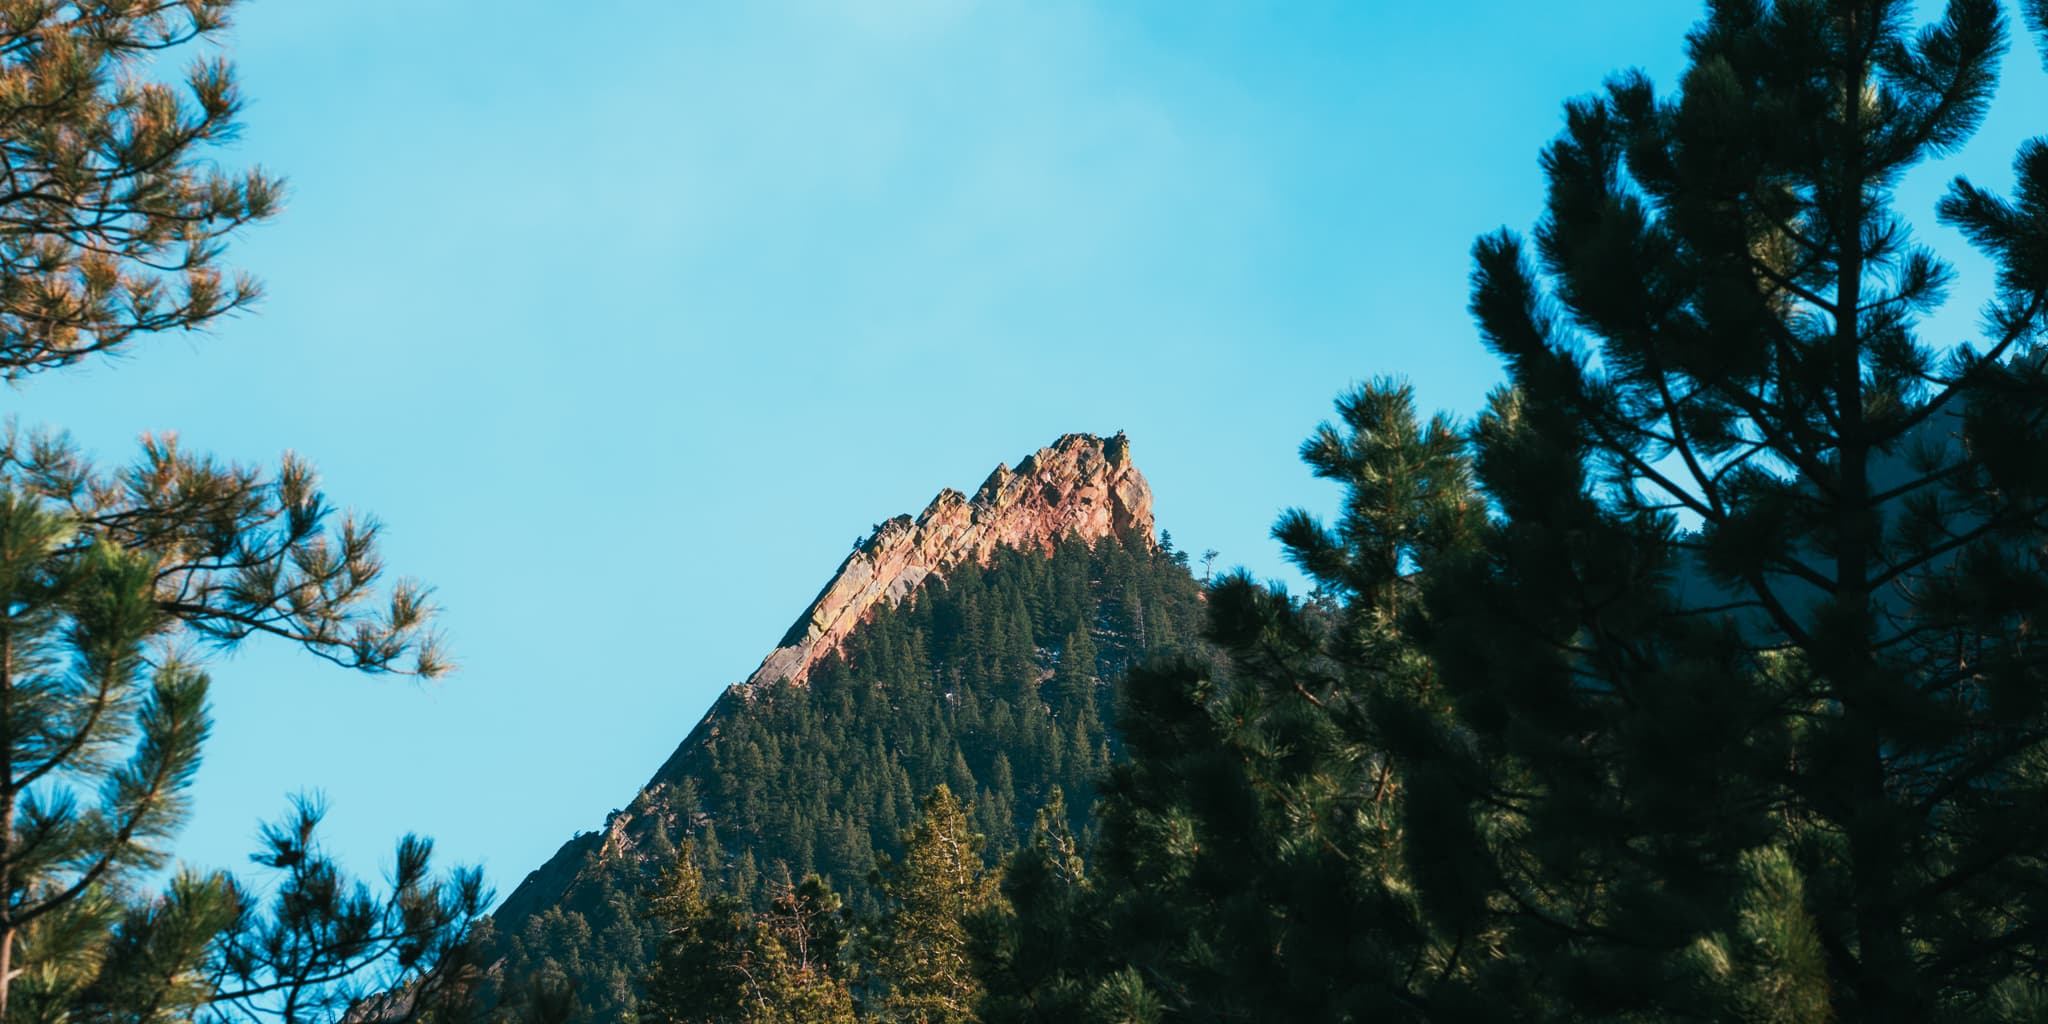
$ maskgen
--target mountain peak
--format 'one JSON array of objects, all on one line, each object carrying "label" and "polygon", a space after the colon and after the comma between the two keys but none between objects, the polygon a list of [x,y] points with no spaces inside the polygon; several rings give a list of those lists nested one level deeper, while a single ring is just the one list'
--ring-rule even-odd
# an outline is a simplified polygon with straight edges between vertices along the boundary
[{"label": "mountain peak", "polygon": [[918,516],[901,515],[884,522],[846,558],[832,579],[747,681],[749,685],[785,679],[801,685],[814,665],[839,647],[844,638],[879,606],[899,601],[929,577],[970,561],[983,565],[999,546],[1047,551],[1069,535],[1091,543],[1106,536],[1139,537],[1149,546],[1154,528],[1150,487],[1131,461],[1128,439],[1121,432],[1109,438],[1071,433],[1027,456],[1014,469],[1000,464],[970,498],[955,489],[943,489]]}]

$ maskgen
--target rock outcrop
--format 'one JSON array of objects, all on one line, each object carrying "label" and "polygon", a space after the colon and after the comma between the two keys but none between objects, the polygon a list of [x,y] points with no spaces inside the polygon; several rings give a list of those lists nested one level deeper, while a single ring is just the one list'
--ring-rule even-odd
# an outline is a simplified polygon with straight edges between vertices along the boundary
[{"label": "rock outcrop", "polygon": [[1048,551],[1062,538],[1073,536],[1091,542],[1107,536],[1136,537],[1150,545],[1154,526],[1150,487],[1131,461],[1127,439],[1121,433],[1106,439],[1086,434],[1070,434],[1025,458],[1014,470],[999,465],[971,499],[952,489],[943,490],[917,517],[902,515],[885,522],[842,563],[834,577],[747,681],[749,685],[786,679],[801,685],[812,667],[840,646],[845,637],[877,608],[903,599],[927,578],[966,563],[984,564],[998,547]]}]

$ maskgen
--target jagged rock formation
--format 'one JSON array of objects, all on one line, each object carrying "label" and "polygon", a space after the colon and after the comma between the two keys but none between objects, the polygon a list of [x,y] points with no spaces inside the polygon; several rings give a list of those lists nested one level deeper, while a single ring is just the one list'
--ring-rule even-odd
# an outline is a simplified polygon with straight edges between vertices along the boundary
[{"label": "jagged rock formation", "polygon": [[1090,544],[1112,536],[1156,555],[1152,497],[1148,484],[1132,462],[1127,438],[1120,433],[1110,438],[1072,433],[1026,457],[1014,470],[1000,465],[970,499],[951,489],[943,490],[918,517],[903,515],[885,522],[843,562],[831,580],[746,683],[731,688],[705,715],[627,808],[613,813],[603,829],[578,835],[521,882],[493,915],[498,924],[512,926],[568,899],[588,861],[601,861],[653,830],[682,835],[690,823],[676,820],[653,796],[663,787],[679,784],[718,735],[722,718],[748,712],[750,685],[787,679],[800,684],[863,623],[916,591],[921,583],[968,564],[986,565],[999,547],[1049,554],[1058,541],[1072,536]]},{"label": "jagged rock formation", "polygon": [[931,575],[968,562],[982,565],[999,546],[1047,552],[1057,540],[1072,535],[1091,542],[1106,536],[1151,538],[1153,526],[1152,496],[1148,485],[1131,460],[1127,437],[1120,433],[1108,439],[1072,433],[1025,458],[1014,470],[1000,464],[971,499],[948,487],[917,516],[901,515],[884,523],[842,563],[837,573],[747,682],[755,685],[785,678],[800,685],[814,665],[833,651],[880,604],[900,601]]}]

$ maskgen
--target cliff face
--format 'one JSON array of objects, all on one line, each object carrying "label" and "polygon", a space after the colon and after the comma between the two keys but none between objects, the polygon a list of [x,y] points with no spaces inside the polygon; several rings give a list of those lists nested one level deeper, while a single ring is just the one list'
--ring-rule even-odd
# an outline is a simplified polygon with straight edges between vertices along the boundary
[{"label": "cliff face", "polygon": [[901,601],[929,576],[968,562],[983,564],[999,546],[1047,552],[1061,538],[1072,535],[1091,542],[1107,536],[1151,538],[1154,524],[1150,487],[1131,461],[1127,439],[1121,433],[1107,439],[1072,433],[1025,458],[1014,470],[999,465],[971,499],[952,489],[943,490],[917,517],[902,515],[885,522],[843,562],[831,581],[746,682],[771,683],[784,678],[801,685],[814,665],[833,651],[876,607]]}]

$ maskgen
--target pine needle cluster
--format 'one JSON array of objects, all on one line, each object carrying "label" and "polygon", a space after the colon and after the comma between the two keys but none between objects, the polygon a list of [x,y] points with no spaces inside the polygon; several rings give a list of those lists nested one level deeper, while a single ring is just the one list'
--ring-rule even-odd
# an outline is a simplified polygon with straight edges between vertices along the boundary
[{"label": "pine needle cluster", "polygon": [[[60,432],[18,430],[11,422],[0,436],[0,1019],[13,1022],[295,1021],[449,1019],[466,1012],[479,966],[469,961],[468,929],[490,899],[476,871],[435,872],[427,840],[406,836],[382,891],[346,875],[315,839],[321,809],[309,800],[265,833],[261,886],[175,862],[174,849],[211,721],[199,650],[270,635],[352,669],[434,676],[445,670],[426,590],[407,581],[385,590],[375,522],[331,511],[308,464],[288,454],[273,472],[223,462],[183,449],[174,435],[144,436],[138,459],[113,471],[97,468]],[[224,171],[211,152],[236,136],[242,100],[231,64],[213,52],[237,0],[0,0],[0,376],[16,383],[167,331],[203,329],[258,298],[257,281],[222,264],[230,235],[278,210],[282,183],[259,169]],[[204,51],[175,82],[153,76],[175,52]]]}]

